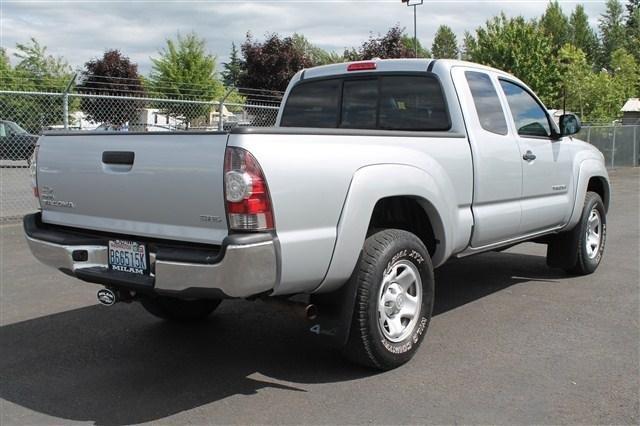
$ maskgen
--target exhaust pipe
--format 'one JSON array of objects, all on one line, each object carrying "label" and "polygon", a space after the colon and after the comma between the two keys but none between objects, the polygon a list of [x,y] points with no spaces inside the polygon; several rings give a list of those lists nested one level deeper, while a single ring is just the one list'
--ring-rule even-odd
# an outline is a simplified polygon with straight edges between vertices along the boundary
[{"label": "exhaust pipe", "polygon": [[98,302],[104,306],[112,306],[118,302],[131,302],[136,294],[126,290],[113,289],[105,287],[97,291],[97,298]]},{"label": "exhaust pipe", "polygon": [[97,291],[97,298],[98,302],[104,306],[112,306],[118,301],[118,297],[116,293],[110,289],[104,288]]},{"label": "exhaust pipe", "polygon": [[276,297],[267,297],[260,299],[265,303],[273,305],[278,308],[294,313],[295,315],[308,320],[315,320],[318,316],[318,309],[316,305],[302,302],[293,301]]}]

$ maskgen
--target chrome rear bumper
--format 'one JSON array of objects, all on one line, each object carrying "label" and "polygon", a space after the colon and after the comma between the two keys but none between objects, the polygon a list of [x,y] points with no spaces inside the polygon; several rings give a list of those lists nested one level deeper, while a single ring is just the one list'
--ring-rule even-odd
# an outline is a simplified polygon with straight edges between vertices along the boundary
[{"label": "chrome rear bumper", "polygon": [[[267,292],[275,287],[277,276],[277,257],[274,237],[269,234],[229,236],[222,245],[220,255],[211,262],[188,262],[178,253],[175,260],[163,258],[159,259],[156,252],[150,250],[150,276],[143,276],[113,271],[108,268],[108,236],[89,236],[82,238],[77,235],[69,236],[68,231],[63,228],[57,230],[55,226],[45,225],[40,221],[39,214],[25,216],[24,223],[26,240],[34,256],[43,263],[86,281],[102,284],[172,295],[180,297],[246,297]],[[136,237],[114,236],[113,239],[125,239],[139,240]]]}]

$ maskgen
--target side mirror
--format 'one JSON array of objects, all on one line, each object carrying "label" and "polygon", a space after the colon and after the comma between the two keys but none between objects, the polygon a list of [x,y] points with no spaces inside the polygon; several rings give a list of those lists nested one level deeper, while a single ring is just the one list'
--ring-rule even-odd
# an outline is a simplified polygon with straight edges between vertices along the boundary
[{"label": "side mirror", "polygon": [[560,136],[568,136],[576,134],[581,130],[581,123],[579,118],[575,114],[569,113],[560,116],[559,120]]}]

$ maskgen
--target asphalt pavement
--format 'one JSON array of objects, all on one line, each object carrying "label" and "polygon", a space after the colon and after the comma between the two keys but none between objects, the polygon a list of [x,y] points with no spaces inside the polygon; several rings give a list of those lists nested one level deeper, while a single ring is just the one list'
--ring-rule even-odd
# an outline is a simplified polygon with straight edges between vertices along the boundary
[{"label": "asphalt pavement", "polygon": [[34,261],[27,248],[19,225],[0,225],[0,424],[126,424],[150,422],[162,424],[361,424],[456,424],[638,424],[640,420],[640,168],[612,170],[613,200],[608,217],[608,238],[604,260],[594,275],[573,278],[545,266],[545,246],[528,243],[500,252],[453,260],[437,270],[435,314],[424,343],[415,358],[405,366],[383,374],[346,363],[339,354],[316,341],[303,321],[262,302],[226,301],[209,321],[194,325],[179,325],[162,322],[147,314],[138,304],[121,304],[108,308],[96,305],[96,286],[71,279]]}]

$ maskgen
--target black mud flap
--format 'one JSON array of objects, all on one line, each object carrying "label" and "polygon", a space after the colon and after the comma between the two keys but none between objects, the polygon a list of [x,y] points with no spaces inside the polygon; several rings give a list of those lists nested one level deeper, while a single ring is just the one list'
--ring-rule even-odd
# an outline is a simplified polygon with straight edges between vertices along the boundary
[{"label": "black mud flap", "polygon": [[578,226],[572,230],[557,234],[548,242],[547,249],[546,262],[548,267],[555,268],[561,268],[566,269],[571,267],[576,264],[578,255],[578,237],[576,229]]},{"label": "black mud flap", "polygon": [[310,303],[316,305],[318,310],[318,316],[309,322],[309,326],[308,331],[331,346],[342,347],[346,345],[349,337],[356,297],[356,281],[353,276],[339,289],[331,293],[315,294],[311,294]]}]

